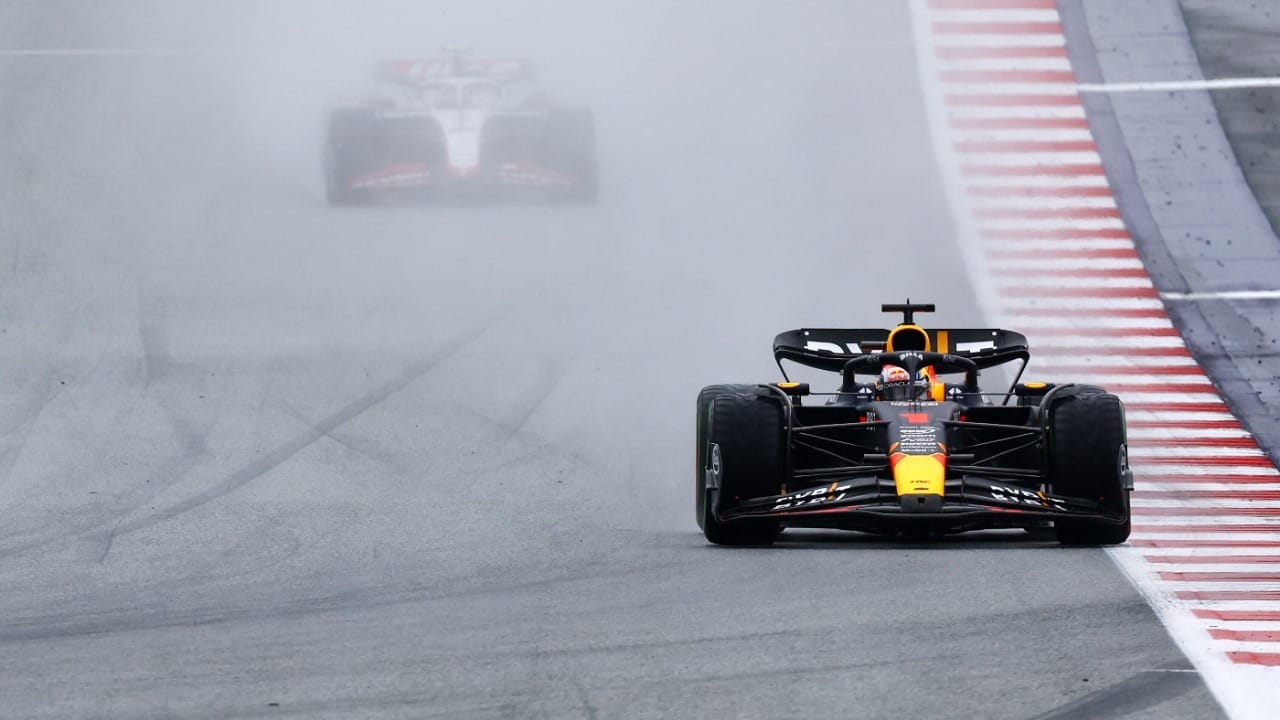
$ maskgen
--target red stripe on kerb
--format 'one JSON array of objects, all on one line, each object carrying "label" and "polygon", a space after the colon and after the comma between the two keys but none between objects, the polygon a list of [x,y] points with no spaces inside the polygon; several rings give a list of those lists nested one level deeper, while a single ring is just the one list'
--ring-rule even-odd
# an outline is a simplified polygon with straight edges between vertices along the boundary
[{"label": "red stripe on kerb", "polygon": [[935,54],[939,59],[950,60],[979,59],[1033,58],[1068,58],[1065,46],[952,46],[940,45],[935,48]]},{"label": "red stripe on kerb", "polygon": [[1056,0],[929,0],[928,7],[935,10],[974,10],[997,9],[1057,9]]},{"label": "red stripe on kerb", "polygon": [[[1099,347],[1086,345],[1074,346],[1064,346],[1042,345],[1037,354],[1042,357],[1060,357],[1065,355],[1102,357],[1106,356],[1143,357],[1189,357],[1188,351],[1183,346],[1173,347]],[[1090,293],[1084,297],[1094,297]]]},{"label": "red stripe on kerb", "polygon": [[[1128,445],[1136,447],[1176,445],[1180,447],[1222,447],[1257,448],[1256,442],[1250,437],[1221,438],[1211,437],[1202,438],[1131,439]],[[1150,390],[1150,386],[1128,386],[1108,385],[1107,390],[1114,393],[1141,392],[1145,389]],[[1163,391],[1194,392],[1214,392],[1212,386],[1191,386],[1186,390],[1170,390],[1179,386],[1160,385],[1158,390]],[[1131,422],[1129,426],[1134,427]]]},{"label": "red stripe on kerb", "polygon": [[1265,610],[1229,610],[1195,609],[1192,614],[1201,619],[1247,622],[1254,621],[1267,621],[1280,620],[1280,610],[1275,611]]},{"label": "red stripe on kerb", "polygon": [[1082,107],[1078,94],[1029,94],[949,93],[944,95],[944,103],[949,106],[962,107],[1010,107],[1033,106],[1073,106]]},{"label": "red stripe on kerb", "polygon": [[1243,651],[1232,651],[1227,653],[1228,658],[1233,662],[1240,664],[1248,664],[1266,666],[1280,666],[1280,653],[1259,653]]},{"label": "red stripe on kerb", "polygon": [[[1082,287],[1013,286],[1005,286],[998,291],[1000,295],[1007,297],[1018,297],[1085,298],[1157,298],[1158,294],[1153,287],[1118,287],[1104,286]],[[1130,354],[1139,355],[1152,353],[1135,352],[1131,349],[1124,349]]]},{"label": "red stripe on kerb", "polygon": [[[1043,337],[1072,336],[1086,335],[1090,337],[1122,337],[1179,336],[1178,330],[1170,326],[1159,328],[1109,328],[1105,327],[1084,329],[1078,328],[1049,328],[1037,329],[1029,332],[1033,339]],[[1067,273],[1072,271],[1061,271]]]},{"label": "red stripe on kerb", "polygon": [[1132,411],[1161,412],[1215,412],[1226,413],[1230,411],[1223,402],[1201,403],[1165,403],[1131,402],[1125,401],[1126,408]]},{"label": "red stripe on kerb", "polygon": [[1280,600],[1280,590],[1251,591],[1247,590],[1221,590],[1217,591],[1176,591],[1176,597],[1185,600],[1215,601],[1253,601]]},{"label": "red stripe on kerb", "polygon": [[[1058,278],[1097,279],[1120,278],[1145,278],[1149,276],[1141,266],[1134,268],[1055,268],[1019,269],[1014,272],[1021,278]],[[1085,331],[1078,330],[1067,334],[1085,334],[1093,336],[1101,334],[1093,330]],[[1045,255],[1043,259],[1050,260],[1054,259],[1053,255]],[[1140,334],[1153,334],[1143,329]],[[1132,330],[1125,336],[1131,336],[1135,334]],[[1034,331],[1038,335],[1044,331]]]},{"label": "red stripe on kerb", "polygon": [[[1131,429],[1169,429],[1202,430],[1227,429],[1244,432],[1243,426],[1236,419],[1212,420],[1191,419],[1187,420],[1167,419],[1158,420],[1130,419],[1126,425]],[[1257,447],[1251,435],[1242,437],[1228,438],[1211,437],[1199,438],[1174,438],[1164,439],[1152,438],[1142,439],[1142,443],[1151,445],[1172,443],[1181,445],[1200,446],[1222,446],[1223,445]]]},{"label": "red stripe on kerb", "polygon": [[[1252,500],[1263,501],[1280,499],[1280,491],[1275,490],[1140,490],[1135,491],[1138,496],[1148,499],[1220,500]],[[1276,514],[1280,514],[1279,508]]]},{"label": "red stripe on kerb", "polygon": [[1133,526],[1133,532],[1138,533],[1267,533],[1280,532],[1280,526],[1269,523],[1233,523],[1218,525],[1146,525],[1138,524]]},{"label": "red stripe on kerb", "polygon": [[960,141],[953,143],[953,147],[957,152],[966,153],[1029,153],[1052,152],[1072,152],[1097,151],[1097,145],[1091,140],[1046,140],[1042,141]]},{"label": "red stripe on kerb", "polygon": [[1137,524],[1133,525],[1132,530],[1138,533],[1180,533],[1184,534],[1207,533],[1270,533],[1280,532],[1280,526],[1269,523],[1237,523],[1233,524],[1153,524],[1149,525]]},{"label": "red stripe on kerb", "polygon": [[1069,70],[951,70],[941,72],[940,76],[943,82],[969,83],[1075,83],[1075,77],[1073,71]]},{"label": "red stripe on kerb", "polygon": [[1205,555],[1143,555],[1152,564],[1222,564],[1226,563],[1233,564],[1271,564],[1280,563],[1280,555],[1245,555],[1241,556]]},{"label": "red stripe on kerb", "polygon": [[[1152,307],[1150,308],[1123,308],[1119,309],[1101,308],[1078,308],[1071,311],[1073,317],[1131,318],[1153,318],[1168,319],[1163,307]],[[1059,308],[1029,308],[1015,308],[1010,310],[1013,314],[1036,317],[1062,317],[1063,311]],[[1193,365],[1189,371],[1183,366],[1161,368],[1169,374],[1187,374],[1191,372],[1199,372]],[[1124,366],[1123,370],[1119,369],[1108,372],[1138,372],[1144,369]],[[1070,367],[1086,370],[1094,366],[1062,366],[1053,367]],[[1153,368],[1153,372],[1161,371]]]},{"label": "red stripe on kerb", "polygon": [[[1243,507],[1239,508],[1207,507],[1135,507],[1131,509],[1132,516],[1173,517],[1280,517],[1280,508],[1255,508]],[[1202,528],[1209,532],[1217,532],[1218,528],[1214,526]],[[1272,525],[1271,530],[1280,529],[1280,526]]]},{"label": "red stripe on kerb", "polygon": [[[1222,475],[1218,474],[1210,475],[1152,475],[1144,473],[1138,473],[1137,480],[1139,484],[1151,483],[1156,484],[1188,484],[1210,482],[1247,485],[1256,484],[1273,484],[1280,481],[1280,476],[1270,475],[1248,475],[1230,474]],[[1280,528],[1275,528],[1276,532],[1280,534]]]},{"label": "red stripe on kerb", "polygon": [[[989,249],[986,254],[992,260],[1007,259],[1139,259],[1137,254],[1132,248],[1064,248],[1051,250],[1039,249],[1023,250]],[[1160,308],[1129,310],[1135,314],[1126,317],[1165,317],[1165,312]],[[1099,309],[1096,314],[1109,317],[1113,316],[1113,310]],[[1059,315],[1058,311],[1044,314]]]},{"label": "red stripe on kerb", "polygon": [[[1131,539],[1128,544],[1135,547],[1141,547],[1167,549],[1178,548],[1245,548],[1280,547],[1280,539],[1272,540],[1228,540],[1174,539],[1137,540]],[[1199,557],[1215,557],[1219,558],[1223,556],[1195,556]],[[1276,619],[1280,619],[1280,611],[1277,611]]]},{"label": "red stripe on kerb", "polygon": [[[1017,274],[1023,277],[1032,278],[1042,277],[1085,278],[1103,279],[1108,278],[1144,278],[1148,276],[1143,268],[1054,269],[1050,268],[1040,269],[1017,269]],[[1136,331],[1129,329],[1123,336],[1160,334],[1153,327]],[[1086,334],[1092,336],[1102,336],[1104,328],[1097,328],[1086,331],[1077,330],[1064,334]],[[1036,335],[1047,334],[1053,331],[1034,331]],[[1044,258],[1051,260],[1055,258],[1051,255]],[[1108,328],[1107,330],[1115,330],[1115,328]]]},{"label": "red stripe on kerb", "polygon": [[980,177],[1068,177],[1095,176],[1105,178],[1102,166],[1097,164],[1035,165],[1020,165],[1016,166],[971,164],[961,164],[960,168],[962,175]]},{"label": "red stripe on kerb", "polygon": [[1173,572],[1165,571],[1159,573],[1161,579],[1171,582],[1273,582],[1280,581],[1280,572]]},{"label": "red stripe on kerb", "polygon": [[1047,208],[982,207],[974,209],[973,216],[982,219],[1014,219],[1031,220],[1054,219],[1117,219],[1121,217],[1118,208],[1110,207],[1081,207]]},{"label": "red stripe on kerb", "polygon": [[[1182,456],[1153,457],[1149,456],[1135,457],[1131,459],[1133,464],[1146,466],[1151,465],[1177,465],[1222,466],[1268,467],[1273,465],[1269,458],[1261,455],[1257,456]],[[1280,507],[1273,511],[1280,515]]]},{"label": "red stripe on kerb", "polygon": [[1028,240],[1066,240],[1089,239],[1131,239],[1127,231],[1122,228],[1106,228],[1096,229],[1067,227],[1063,228],[1029,229],[987,229],[980,232],[982,236],[989,239]]},{"label": "red stripe on kerb", "polygon": [[1063,34],[1061,22],[1052,21],[1038,22],[974,22],[936,21],[931,24],[934,34],[997,35],[1020,34]]},{"label": "red stripe on kerb", "polygon": [[1056,117],[1040,118],[964,118],[952,117],[949,124],[955,130],[985,130],[1050,129],[1089,129],[1087,118],[1060,118]]},{"label": "red stripe on kerb", "polygon": [[1215,639],[1222,640],[1252,642],[1280,642],[1280,631],[1250,630],[1210,629],[1210,635]]},{"label": "red stripe on kerb", "polygon": [[[1099,375],[1108,374],[1131,375],[1168,375],[1172,376],[1185,375],[1203,376],[1201,369],[1195,365],[1161,366],[1138,366],[1094,365],[1054,364],[1042,365],[1036,364],[1036,372],[1053,372],[1059,374],[1090,374]],[[1142,421],[1148,423],[1142,427],[1184,427],[1183,423],[1175,422],[1165,425],[1158,421]],[[1239,427],[1238,423],[1230,421],[1231,425],[1222,425],[1217,423],[1229,421],[1213,421],[1213,423],[1202,427]],[[1055,310],[1053,315],[1058,316],[1062,314],[1062,310]],[[1072,314],[1078,315],[1082,313],[1073,309]],[[1129,426],[1139,426],[1130,421]]]},{"label": "red stripe on kerb", "polygon": [[[1155,392],[1208,393],[1217,393],[1216,388],[1209,383],[1160,383],[1148,385],[1144,384],[1129,384],[1115,383],[1106,385],[1108,392],[1124,395],[1130,393]],[[1254,446],[1253,442],[1246,438],[1229,438],[1223,439],[1209,438],[1203,443],[1208,446],[1235,446],[1238,442],[1242,446]],[[1197,440],[1181,438],[1175,441],[1167,441],[1163,443],[1174,442],[1180,445],[1195,445],[1200,444]],[[1144,441],[1145,445],[1152,441]]]},{"label": "red stripe on kerb", "polygon": [[1076,197],[1111,197],[1112,193],[1110,188],[1106,186],[1062,186],[1036,187],[1012,185],[1006,186],[986,186],[976,185],[966,187],[967,195],[978,197],[1025,198],[1029,197],[1044,198]]}]

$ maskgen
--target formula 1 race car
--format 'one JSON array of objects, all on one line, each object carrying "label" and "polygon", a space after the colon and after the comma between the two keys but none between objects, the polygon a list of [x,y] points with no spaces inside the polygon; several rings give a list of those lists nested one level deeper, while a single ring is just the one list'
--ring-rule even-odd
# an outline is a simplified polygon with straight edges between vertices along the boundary
[{"label": "formula 1 race car", "polygon": [[[933,304],[882,304],[883,312],[903,312],[903,321],[893,329],[799,329],[781,333],[774,339],[774,355],[785,382],[754,385],[712,385],[701,390],[697,402],[696,518],[708,541],[724,545],[765,545],[773,542],[783,527],[832,528],[893,535],[928,536],[992,528],[1046,529],[1051,524],[1059,542],[1069,545],[1111,545],[1125,542],[1130,532],[1129,496],[1134,480],[1128,465],[1125,408],[1117,397],[1096,386],[1019,381],[1030,357],[1025,335],[998,329],[928,329],[913,323],[913,314],[934,311]],[[838,392],[814,393],[806,383],[790,382],[783,360],[840,374]],[[1015,361],[1021,362],[1007,392],[986,393],[978,387],[979,371]],[[859,381],[867,375],[880,375],[874,383]]]},{"label": "formula 1 race car", "polygon": [[379,63],[376,72],[380,93],[363,105],[337,108],[329,113],[325,138],[324,171],[327,200],[336,206],[382,199],[478,199],[521,198],[578,203],[593,203],[598,189],[593,115],[585,108],[554,103],[532,85],[533,69],[528,61],[472,59],[455,49],[450,57],[438,59],[406,59]]}]

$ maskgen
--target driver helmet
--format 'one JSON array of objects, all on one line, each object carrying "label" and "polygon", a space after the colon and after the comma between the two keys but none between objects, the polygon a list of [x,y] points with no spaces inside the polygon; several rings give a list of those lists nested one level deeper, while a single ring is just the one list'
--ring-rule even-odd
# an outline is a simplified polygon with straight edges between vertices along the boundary
[{"label": "driver helmet", "polygon": [[894,365],[884,365],[881,371],[878,386],[880,400],[909,400],[921,398],[927,395],[929,380],[927,373],[919,372],[916,379],[913,383],[907,369]]}]

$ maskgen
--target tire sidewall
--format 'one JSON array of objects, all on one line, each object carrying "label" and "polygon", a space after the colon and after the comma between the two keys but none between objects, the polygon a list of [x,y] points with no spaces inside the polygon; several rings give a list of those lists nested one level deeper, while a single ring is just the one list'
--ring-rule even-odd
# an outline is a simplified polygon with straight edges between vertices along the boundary
[{"label": "tire sidewall", "polygon": [[1096,545],[1118,544],[1128,538],[1130,527],[1129,492],[1126,479],[1127,461],[1127,436],[1122,402],[1114,395],[1094,386],[1081,386],[1056,397],[1048,409],[1048,450],[1046,460],[1046,476],[1053,494],[1099,503],[1106,513],[1125,518],[1121,525],[1069,519],[1054,522],[1059,540],[1067,544]]}]

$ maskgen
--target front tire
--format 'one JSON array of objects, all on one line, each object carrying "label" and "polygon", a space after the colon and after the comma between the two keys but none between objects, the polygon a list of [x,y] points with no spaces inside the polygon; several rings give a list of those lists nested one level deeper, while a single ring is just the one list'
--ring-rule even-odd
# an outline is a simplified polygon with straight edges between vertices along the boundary
[{"label": "front tire", "polygon": [[349,187],[350,180],[360,171],[362,159],[361,153],[367,151],[376,132],[377,120],[373,112],[365,108],[339,108],[329,114],[326,131],[323,167],[327,202],[332,206],[345,206],[359,204],[367,200],[365,194]]},{"label": "front tire", "polygon": [[1127,486],[1127,444],[1123,403],[1114,395],[1090,387],[1088,392],[1081,392],[1058,400],[1051,408],[1049,476],[1053,494],[1097,502],[1105,513],[1123,517],[1123,523],[1111,524],[1085,520],[1055,520],[1055,533],[1059,542],[1065,545],[1100,546],[1122,544],[1129,537],[1131,529],[1129,490]]},{"label": "front tire", "polygon": [[[780,533],[780,522],[774,518],[754,518],[725,521],[719,520],[718,511],[725,501],[780,494],[783,481],[785,452],[782,408],[777,400],[761,394],[754,385],[714,385],[703,389],[698,397],[696,488],[697,519],[707,541],[721,545],[770,545]],[[707,470],[715,465],[719,488],[707,487]]]}]

